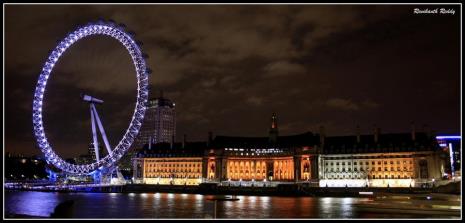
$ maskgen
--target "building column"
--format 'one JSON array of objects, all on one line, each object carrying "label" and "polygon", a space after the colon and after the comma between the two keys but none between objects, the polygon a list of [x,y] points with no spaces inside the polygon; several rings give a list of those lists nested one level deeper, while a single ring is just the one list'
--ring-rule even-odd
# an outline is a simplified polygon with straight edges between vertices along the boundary
[{"label": "building column", "polygon": [[202,162],[202,177],[203,179],[207,179],[208,177],[208,157],[203,157]]},{"label": "building column", "polygon": [[225,163],[227,160],[221,157],[216,159],[215,168],[215,178],[220,182],[226,178],[226,163]]},{"label": "building column", "polygon": [[295,156],[293,157],[294,161],[294,182],[296,182],[300,181],[301,175],[301,157],[299,156]]},{"label": "building column", "polygon": [[317,156],[312,156],[311,159],[311,164],[310,162],[311,169],[310,174],[311,172],[311,179],[318,179],[318,160]]}]

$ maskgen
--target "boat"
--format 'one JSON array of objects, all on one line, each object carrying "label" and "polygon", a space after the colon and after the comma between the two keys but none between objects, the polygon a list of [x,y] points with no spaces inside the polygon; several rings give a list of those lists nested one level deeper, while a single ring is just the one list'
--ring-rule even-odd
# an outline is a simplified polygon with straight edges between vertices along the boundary
[{"label": "boat", "polygon": [[237,198],[234,194],[233,196],[227,196],[229,197],[223,196],[216,196],[212,198],[207,198],[207,200],[225,201],[236,201],[241,199]]}]

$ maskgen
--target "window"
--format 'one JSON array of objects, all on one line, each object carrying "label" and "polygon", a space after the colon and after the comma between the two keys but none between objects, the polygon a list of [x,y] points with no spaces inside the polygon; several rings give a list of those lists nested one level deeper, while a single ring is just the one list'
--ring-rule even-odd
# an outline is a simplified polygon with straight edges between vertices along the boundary
[{"label": "window", "polygon": [[385,166],[387,163],[387,161],[384,161]]},{"label": "window", "polygon": [[357,165],[357,162],[354,162],[354,165]]},{"label": "window", "polygon": [[381,171],[381,167],[378,167],[378,171]]},{"label": "window", "polygon": [[397,161],[398,166],[400,163],[400,161]]},{"label": "window", "polygon": [[381,161],[378,161],[378,165],[381,165]]},{"label": "window", "polygon": [[393,163],[392,159],[390,162],[391,166]]},{"label": "window", "polygon": [[399,167],[397,167],[397,171],[400,171],[402,169]]},{"label": "window", "polygon": [[368,161],[364,164],[369,165],[369,162]]},{"label": "window", "polygon": [[386,167],[385,166],[384,171],[388,171],[388,168]]},{"label": "window", "polygon": [[342,165],[345,165],[345,162],[342,162]]},{"label": "window", "polygon": [[354,168],[354,171],[357,172],[357,168]]}]

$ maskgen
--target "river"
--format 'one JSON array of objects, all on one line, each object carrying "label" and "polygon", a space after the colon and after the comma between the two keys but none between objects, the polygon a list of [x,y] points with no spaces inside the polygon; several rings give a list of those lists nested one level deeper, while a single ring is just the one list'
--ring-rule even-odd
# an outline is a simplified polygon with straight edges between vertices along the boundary
[{"label": "river", "polygon": [[[301,197],[253,196],[236,196],[241,200],[235,201],[217,201],[216,212],[216,218],[252,219],[263,218],[323,218],[327,219],[356,218],[447,218],[455,217],[447,214],[454,209],[460,208],[460,197],[452,196],[436,196],[432,199],[415,199],[421,196],[410,197],[406,196],[395,199],[375,198]],[[215,208],[214,201],[208,200],[212,195],[160,193],[68,193],[21,191],[5,191],[5,213],[47,217],[51,214],[59,203],[68,200],[75,201],[71,208],[72,218],[195,218],[213,218]],[[422,210],[429,207],[437,212],[438,203],[442,205],[441,213],[427,212],[418,214],[417,210],[405,213],[398,211],[376,211],[376,208],[385,208],[387,203],[390,208],[399,208],[398,204],[403,204],[409,207],[419,206]]]}]

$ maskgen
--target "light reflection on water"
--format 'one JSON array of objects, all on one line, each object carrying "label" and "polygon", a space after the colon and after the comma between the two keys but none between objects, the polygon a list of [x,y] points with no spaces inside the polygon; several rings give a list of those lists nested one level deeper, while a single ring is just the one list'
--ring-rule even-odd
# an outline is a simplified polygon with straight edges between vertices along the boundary
[{"label": "light reflection on water", "polygon": [[[73,218],[213,218],[214,202],[208,199],[215,197],[211,195],[187,194],[157,193],[131,193],[127,194],[121,193],[58,193],[36,192],[11,192],[5,191],[5,212],[38,216],[49,216],[60,202],[67,200],[74,200],[73,213]],[[217,218],[253,218],[359,218],[355,206],[362,203],[377,204],[372,199],[364,198],[296,197],[245,196],[236,196],[241,200],[235,201],[217,201]]]}]

